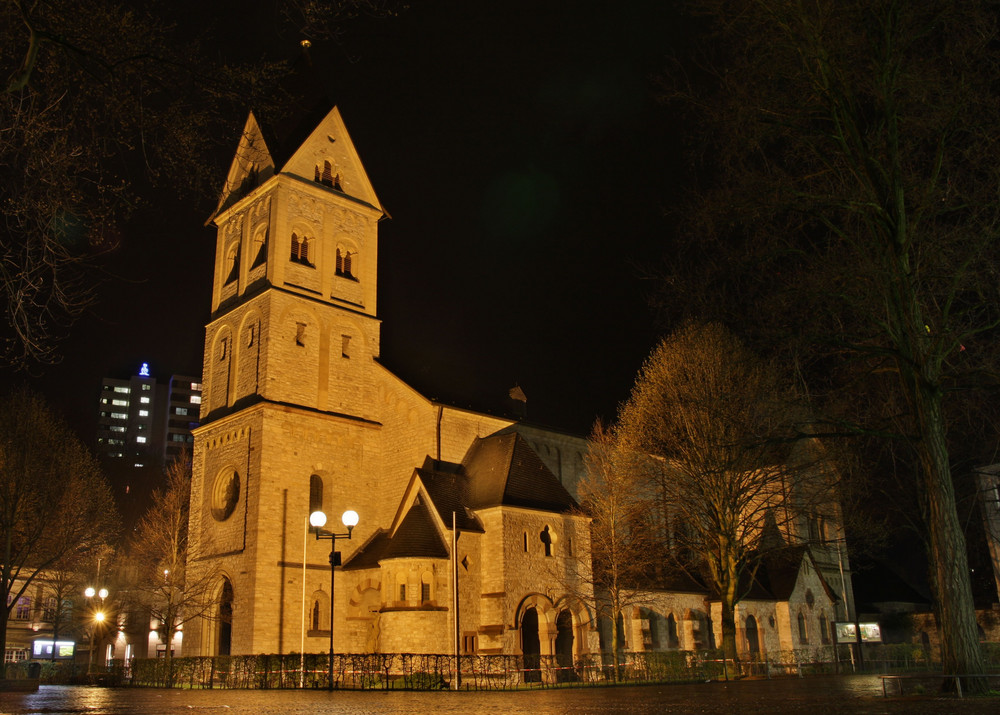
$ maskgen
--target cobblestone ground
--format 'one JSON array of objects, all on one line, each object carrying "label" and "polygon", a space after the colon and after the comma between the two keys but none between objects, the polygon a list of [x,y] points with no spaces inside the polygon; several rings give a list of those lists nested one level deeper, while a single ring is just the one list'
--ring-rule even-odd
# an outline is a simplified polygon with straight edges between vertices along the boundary
[{"label": "cobblestone ground", "polygon": [[[592,714],[651,715],[655,713],[706,715],[780,715],[806,713],[813,715],[921,715],[942,714],[995,715],[1000,712],[999,696],[958,699],[953,695],[908,695],[884,698],[878,676],[843,676],[655,686],[563,689],[509,692],[445,692],[195,691],[44,686],[35,694],[0,693],[0,713],[7,715],[53,715],[86,713],[90,715],[166,715],[198,713],[236,715],[337,715],[351,713],[421,714],[447,715],[454,713],[508,713],[520,715]],[[909,680],[906,688],[914,688],[917,684]]]}]

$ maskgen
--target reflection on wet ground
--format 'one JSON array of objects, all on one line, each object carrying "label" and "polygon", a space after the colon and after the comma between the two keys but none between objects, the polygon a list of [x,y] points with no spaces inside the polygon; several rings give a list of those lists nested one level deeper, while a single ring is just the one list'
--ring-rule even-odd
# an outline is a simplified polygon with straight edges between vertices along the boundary
[{"label": "reflection on wet ground", "polygon": [[992,715],[1000,711],[1000,697],[959,699],[954,696],[913,696],[882,698],[881,680],[876,676],[819,677],[693,684],[564,689],[509,692],[467,692],[249,691],[231,690],[197,691],[42,686],[38,693],[0,693],[0,713],[12,715],[85,713],[93,715],[165,715],[198,713],[236,715],[338,715],[344,713],[374,713],[397,714],[433,713],[437,715],[480,712],[543,715],[561,713],[643,715],[665,713],[708,715],[782,715],[788,713],[872,715],[922,715],[936,713]]}]

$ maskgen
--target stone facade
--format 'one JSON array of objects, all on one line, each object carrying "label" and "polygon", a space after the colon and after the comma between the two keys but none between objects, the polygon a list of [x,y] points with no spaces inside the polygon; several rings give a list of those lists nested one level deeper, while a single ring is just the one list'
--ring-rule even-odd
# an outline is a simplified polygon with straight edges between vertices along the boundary
[{"label": "stone facade", "polygon": [[[333,599],[335,648],[340,652],[452,652],[454,645],[453,571],[451,527],[437,511],[421,533],[427,538],[431,528],[442,545],[438,554],[389,554],[367,567],[353,567],[373,544],[392,538],[414,505],[413,473],[427,459],[458,465],[476,440],[522,428],[511,420],[443,405],[423,397],[379,363],[380,323],[376,313],[378,222],[385,216],[336,108],[283,161],[250,116],[213,220],[218,229],[211,318],[206,328],[203,373],[203,425],[195,433],[190,541],[192,572],[211,574],[217,583],[211,615],[185,628],[185,654],[322,652],[329,646],[331,594]],[[554,610],[572,612],[578,652],[596,645],[589,632],[590,610],[577,599],[571,607],[558,565],[570,558],[589,558],[585,519],[566,513],[499,505],[477,512],[471,530],[459,529],[459,627],[465,649],[484,652],[520,652],[519,618],[530,601],[544,631]],[[583,439],[530,427],[526,437],[559,483],[573,487],[579,478],[586,443]],[[317,506],[333,516],[352,508],[361,516],[349,539],[336,540],[345,568],[336,570],[333,595],[330,590],[329,540],[318,540],[307,530],[307,515]],[[544,530],[551,535],[550,556],[538,555]],[[542,652],[553,646],[543,637]]]},{"label": "stone facade", "polygon": [[[423,396],[379,363],[381,324],[376,311],[378,223],[385,215],[335,108],[303,142],[282,158],[250,115],[213,222],[218,228],[211,319],[206,327],[201,427],[195,432],[190,530],[190,573],[216,582],[208,615],[185,626],[185,655],[324,652],[332,631],[337,652],[481,653],[570,658],[599,651],[603,638],[592,589],[581,575],[590,572],[590,528],[572,500],[584,471],[586,439],[439,403]],[[740,603],[741,648],[758,653],[806,646],[800,634],[820,632],[823,618],[832,618],[835,598],[823,581],[842,564],[829,548],[814,558],[800,555],[786,589]],[[624,647],[630,650],[699,650],[719,643],[717,605],[706,592],[654,592],[646,605],[627,615]],[[358,525],[335,541],[316,539],[306,519],[316,508],[335,516],[351,508],[361,516]],[[331,544],[342,554],[331,575]]]}]

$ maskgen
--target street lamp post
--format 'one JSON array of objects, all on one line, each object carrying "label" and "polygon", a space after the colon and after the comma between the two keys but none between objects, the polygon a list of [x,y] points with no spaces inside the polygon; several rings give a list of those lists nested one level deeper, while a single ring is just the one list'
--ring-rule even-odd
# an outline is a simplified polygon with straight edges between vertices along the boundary
[{"label": "street lamp post", "polygon": [[309,523],[313,527],[316,540],[327,539],[331,540],[331,549],[329,559],[331,568],[330,581],[330,614],[329,647],[329,672],[328,689],[332,691],[334,687],[334,643],[333,638],[335,590],[335,567],[340,564],[340,552],[336,552],[336,539],[350,539],[354,528],[359,520],[358,514],[352,510],[345,511],[342,516],[342,522],[347,529],[346,533],[336,533],[322,529],[327,521],[327,515],[322,511],[318,510],[311,513]]},{"label": "street lamp post", "polygon": [[[95,596],[100,598],[101,604],[98,610],[93,613],[93,622],[91,626],[90,645],[88,668],[88,674],[93,673],[93,659],[95,644],[95,638],[98,627],[105,621],[105,614],[103,610],[104,602],[110,592],[105,588],[97,588],[90,586],[85,589],[84,594],[90,604]],[[52,647],[55,648],[55,643]]]}]

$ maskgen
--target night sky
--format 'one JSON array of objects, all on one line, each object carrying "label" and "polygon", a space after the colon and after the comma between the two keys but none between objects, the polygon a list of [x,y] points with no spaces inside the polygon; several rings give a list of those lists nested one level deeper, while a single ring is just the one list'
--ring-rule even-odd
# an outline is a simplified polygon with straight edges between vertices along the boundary
[{"label": "night sky", "polygon": [[[655,101],[654,80],[679,33],[666,2],[638,2],[628,9],[604,2],[436,2],[415,4],[400,17],[352,22],[338,42],[314,42],[296,80],[315,95],[339,106],[377,194],[392,217],[380,227],[379,312],[382,319],[382,362],[425,395],[461,406],[487,407],[502,403],[509,389],[518,383],[526,395],[529,421],[585,434],[596,416],[613,417],[657,335],[640,266],[654,266],[671,239],[663,208],[677,190],[680,141],[665,108]],[[200,375],[204,323],[209,319],[215,228],[203,226],[217,197],[193,206],[162,190],[124,229],[121,248],[106,260],[100,302],[73,330],[62,364],[41,370],[31,380],[91,443],[96,423],[96,401],[103,375],[127,376],[147,361],[155,378],[167,380],[171,373]],[[298,36],[275,41],[300,55]],[[7,384],[24,378],[7,372]],[[230,157],[239,137],[232,136],[228,151]]]}]

